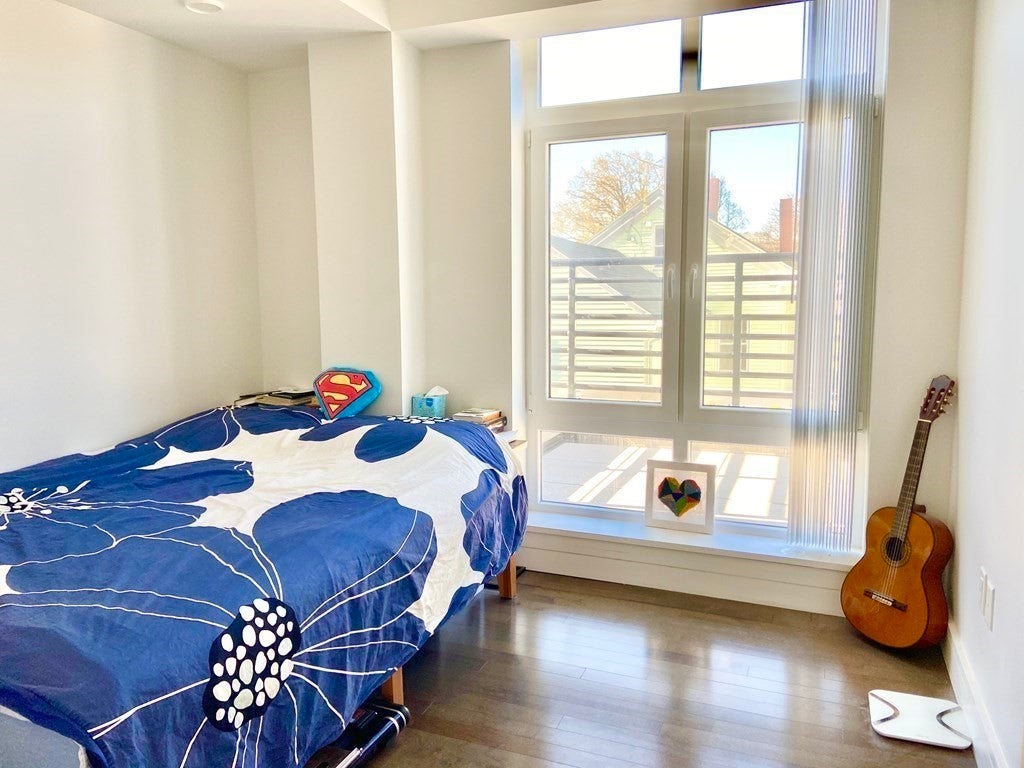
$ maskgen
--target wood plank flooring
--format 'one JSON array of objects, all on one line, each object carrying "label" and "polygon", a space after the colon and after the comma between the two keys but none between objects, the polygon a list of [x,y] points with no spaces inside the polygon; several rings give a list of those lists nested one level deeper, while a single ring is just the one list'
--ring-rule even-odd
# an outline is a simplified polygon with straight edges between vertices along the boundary
[{"label": "wood plank flooring", "polygon": [[953,698],[939,650],[899,655],[865,643],[842,619],[530,572],[520,579],[518,600],[509,603],[488,590],[439,631],[405,670],[406,699],[413,723],[374,763],[375,768],[533,768],[570,767],[775,768],[864,768],[899,764],[900,768],[974,767],[973,754],[882,739],[869,729],[866,695],[871,688],[888,688]]}]

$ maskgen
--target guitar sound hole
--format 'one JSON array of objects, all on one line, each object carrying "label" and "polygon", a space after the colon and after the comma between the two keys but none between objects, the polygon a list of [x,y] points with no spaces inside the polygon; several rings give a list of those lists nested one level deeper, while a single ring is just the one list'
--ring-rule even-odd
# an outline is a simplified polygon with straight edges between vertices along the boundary
[{"label": "guitar sound hole", "polygon": [[887,536],[883,543],[882,550],[885,560],[891,565],[896,566],[900,566],[908,561],[910,554],[910,548],[908,543],[901,539],[893,536]]}]

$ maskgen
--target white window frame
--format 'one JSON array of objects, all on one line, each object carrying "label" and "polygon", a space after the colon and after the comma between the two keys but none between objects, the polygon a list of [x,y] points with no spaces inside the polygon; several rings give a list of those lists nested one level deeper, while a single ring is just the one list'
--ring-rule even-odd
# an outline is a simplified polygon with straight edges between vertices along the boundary
[{"label": "white window frame", "polygon": [[[531,196],[530,253],[540,258],[531,260],[530,282],[531,357],[543,353],[544,364],[530,367],[529,399],[538,418],[545,420],[576,416],[588,422],[596,418],[624,422],[673,419],[678,412],[678,382],[680,338],[680,304],[677,278],[681,262],[682,203],[683,195],[683,122],[679,116],[667,115],[548,127],[532,131],[530,179],[544,179]],[[549,319],[548,232],[549,187],[547,183],[550,149],[551,145],[567,142],[661,134],[666,135],[666,213],[665,288],[663,294],[662,398],[660,404],[626,403],[618,401],[569,400],[551,398],[548,373],[549,347]]]},{"label": "white window frame", "polygon": [[767,105],[745,106],[728,109],[701,111],[691,116],[687,141],[689,153],[688,200],[685,235],[686,239],[686,260],[685,267],[687,300],[684,318],[685,367],[683,381],[683,420],[694,424],[723,425],[774,430],[788,430],[791,410],[703,405],[702,393],[704,369],[703,341],[705,314],[705,249],[707,233],[707,186],[710,159],[709,136],[712,130],[785,124],[801,121],[799,101]]},{"label": "white window frame", "polygon": [[[539,40],[522,43],[523,87],[527,133],[527,383],[527,478],[532,510],[635,521],[637,512],[542,500],[541,430],[671,439],[675,460],[688,460],[689,441],[775,446],[788,445],[790,411],[742,408],[705,407],[701,403],[704,292],[703,271],[708,153],[707,136],[710,129],[799,121],[802,81],[777,82],[698,91],[696,59],[684,55],[682,93],[540,108],[539,87]],[[666,188],[663,395],[661,405],[554,400],[548,396],[548,146],[559,142],[641,134],[666,133],[668,137]],[[718,519],[715,528],[722,532],[784,537],[786,528]],[[683,18],[683,49],[688,52],[699,49],[700,16]],[[766,2],[725,2],[721,11],[770,4]],[[699,266],[696,290],[691,294],[688,280],[692,266]]]}]

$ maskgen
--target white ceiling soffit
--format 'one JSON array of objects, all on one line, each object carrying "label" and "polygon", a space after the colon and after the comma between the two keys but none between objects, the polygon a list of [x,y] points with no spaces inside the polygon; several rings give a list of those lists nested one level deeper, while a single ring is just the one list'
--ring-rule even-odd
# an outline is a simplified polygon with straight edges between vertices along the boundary
[{"label": "white ceiling soffit", "polygon": [[239,68],[250,71],[297,65],[306,62],[306,43],[316,40],[329,39],[356,33],[387,30],[386,0],[224,0],[224,11],[203,16],[186,10],[183,0],[61,0],[65,4],[162,40],[200,53]]},{"label": "white ceiling soffit", "polygon": [[399,31],[493,18],[563,6],[568,6],[586,3],[591,0],[389,0],[389,16],[393,30]]}]

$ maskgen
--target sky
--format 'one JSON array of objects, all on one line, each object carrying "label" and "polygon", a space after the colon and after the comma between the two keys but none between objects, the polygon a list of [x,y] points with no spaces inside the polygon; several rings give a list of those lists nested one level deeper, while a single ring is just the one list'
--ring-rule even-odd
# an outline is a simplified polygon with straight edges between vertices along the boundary
[{"label": "sky", "polygon": [[[543,38],[542,43],[542,98],[544,106],[679,92],[682,28],[681,19],[627,27]],[[704,16],[702,20],[701,88],[705,89],[748,83],[792,79],[801,77],[804,4],[798,3]],[[797,124],[712,131],[709,148],[711,173],[726,180],[736,202],[744,209],[753,232],[762,228],[778,200],[796,192],[799,132]],[[556,144],[551,149],[550,163],[552,207],[564,199],[569,181],[598,154],[614,149],[649,151],[657,158],[665,158],[665,136],[647,136]]]},{"label": "sky", "polygon": [[[710,141],[710,173],[726,180],[734,201],[744,210],[749,222],[747,231],[754,232],[761,230],[779,200],[796,192],[799,154],[799,125],[794,123],[776,125],[712,130]],[[633,151],[650,152],[656,159],[665,160],[666,140],[665,135],[656,135],[554,144],[551,148],[550,163],[551,204],[554,209],[564,199],[571,179],[582,169],[589,166],[597,155],[610,151]]]},{"label": "sky", "polygon": [[589,167],[595,157],[606,152],[617,151],[629,153],[635,151],[648,152],[664,164],[666,155],[666,137],[662,135],[655,135],[560,143],[552,146],[550,157],[550,190],[552,207],[556,207],[565,198],[570,180],[584,168]]},{"label": "sky", "polygon": [[715,130],[711,131],[709,146],[711,175],[724,179],[731,191],[733,200],[743,209],[749,221],[748,232],[756,232],[762,229],[775,206],[781,198],[792,196],[796,193],[799,157],[799,123]]}]

